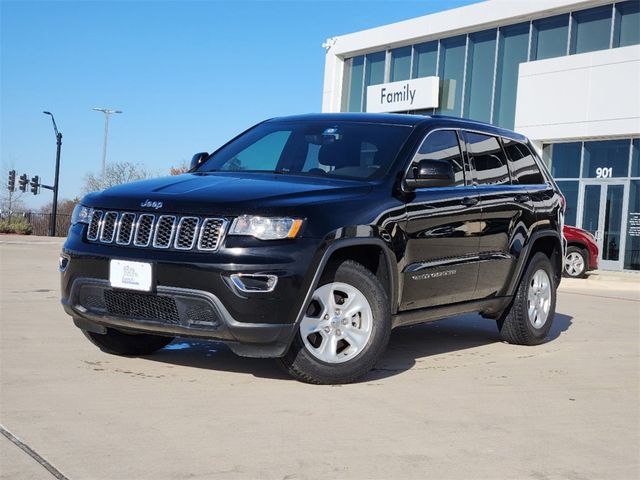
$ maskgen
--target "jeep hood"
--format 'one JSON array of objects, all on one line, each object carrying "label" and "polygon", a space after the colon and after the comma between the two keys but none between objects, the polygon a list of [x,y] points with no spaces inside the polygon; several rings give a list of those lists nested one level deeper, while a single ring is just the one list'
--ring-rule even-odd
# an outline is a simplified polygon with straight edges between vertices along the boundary
[{"label": "jeep hood", "polygon": [[226,172],[194,173],[146,180],[115,186],[104,191],[89,194],[83,200],[84,205],[107,209],[177,213],[233,215],[243,213],[263,213],[268,214],[270,210],[279,211],[295,211],[295,207],[317,203],[329,203],[340,200],[348,200],[365,195],[372,189],[367,182],[318,177],[312,177],[272,174],[261,174]]}]

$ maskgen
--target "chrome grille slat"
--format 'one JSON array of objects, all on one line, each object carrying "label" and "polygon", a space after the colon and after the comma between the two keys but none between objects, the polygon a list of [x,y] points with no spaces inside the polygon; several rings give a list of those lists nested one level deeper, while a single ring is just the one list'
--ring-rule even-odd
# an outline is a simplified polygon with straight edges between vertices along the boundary
[{"label": "chrome grille slat", "polygon": [[216,251],[222,239],[227,222],[223,219],[215,218],[207,218],[203,221],[198,238],[198,249],[204,251]]},{"label": "chrome grille slat", "polygon": [[199,223],[199,217],[183,217],[178,221],[177,232],[175,236],[174,248],[182,250],[188,250],[192,249],[197,238],[197,234]]},{"label": "chrome grille slat", "polygon": [[176,217],[171,215],[161,215],[156,224],[153,241],[153,247],[158,248],[169,248],[174,234],[175,229]]},{"label": "chrome grille slat", "polygon": [[164,249],[170,250],[212,252],[218,250],[224,238],[229,222],[224,218],[211,217],[183,216],[169,214],[161,215],[121,211],[94,210],[90,219],[87,231],[87,241],[122,246]]},{"label": "chrome grille slat", "polygon": [[135,213],[126,212],[121,215],[116,236],[116,243],[119,245],[127,245],[131,242],[134,231],[135,219]]},{"label": "chrome grille slat", "polygon": [[94,210],[91,216],[87,232],[87,239],[91,241],[97,240],[100,229],[101,220],[102,218],[103,212],[99,210]]},{"label": "chrome grille slat", "polygon": [[150,242],[151,238],[151,234],[153,230],[153,224],[155,219],[155,215],[151,214],[141,214],[138,219],[136,226],[134,241],[134,246],[144,247],[148,246]]},{"label": "chrome grille slat", "polygon": [[117,226],[118,212],[112,211],[107,211],[104,215],[102,219],[100,230],[100,241],[103,243],[109,243],[113,242]]}]

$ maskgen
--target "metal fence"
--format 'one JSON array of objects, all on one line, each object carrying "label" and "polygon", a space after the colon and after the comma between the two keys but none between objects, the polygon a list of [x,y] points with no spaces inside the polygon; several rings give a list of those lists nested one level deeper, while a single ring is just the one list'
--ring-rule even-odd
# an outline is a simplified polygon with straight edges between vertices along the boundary
[{"label": "metal fence", "polygon": [[[51,213],[23,212],[15,212],[10,215],[12,219],[24,218],[32,227],[31,235],[45,236],[49,236],[49,230],[52,219]],[[56,236],[61,237],[66,237],[70,225],[71,219],[71,214],[56,214]]]}]

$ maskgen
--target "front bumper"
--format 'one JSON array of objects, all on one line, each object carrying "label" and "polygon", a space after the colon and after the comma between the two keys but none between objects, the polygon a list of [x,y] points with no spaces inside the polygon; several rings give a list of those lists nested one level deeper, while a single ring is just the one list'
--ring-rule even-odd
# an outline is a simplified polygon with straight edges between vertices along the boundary
[{"label": "front bumper", "polygon": [[[246,248],[222,249],[214,254],[166,252],[87,243],[81,240],[82,236],[71,233],[61,253],[68,259],[61,272],[62,303],[66,312],[74,318],[76,325],[87,330],[104,331],[105,327],[164,335],[218,340],[226,342],[234,352],[242,356],[261,357],[278,357],[285,354],[295,333],[295,326],[313,277],[318,243],[312,239],[298,239],[294,249],[291,243],[269,244],[259,248]],[[150,293],[111,288],[109,280],[109,263],[112,258],[150,262],[154,273],[154,287]],[[232,273],[255,274],[276,274],[279,281],[272,292],[241,292],[230,279]]]}]

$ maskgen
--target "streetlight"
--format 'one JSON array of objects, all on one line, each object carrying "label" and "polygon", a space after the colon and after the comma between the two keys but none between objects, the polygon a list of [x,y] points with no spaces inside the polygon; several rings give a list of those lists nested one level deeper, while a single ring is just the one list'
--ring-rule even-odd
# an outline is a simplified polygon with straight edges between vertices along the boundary
[{"label": "streetlight", "polygon": [[102,160],[102,174],[104,177],[106,170],[106,155],[107,147],[108,131],[109,119],[110,115],[115,114],[121,114],[123,111],[106,108],[93,108],[94,112],[95,111],[101,112],[105,114],[104,135],[103,145]]},{"label": "streetlight", "polygon": [[55,121],[54,115],[48,111],[43,111],[44,114],[51,117],[57,144],[56,155],[55,178],[53,188],[53,193],[52,216],[49,231],[50,236],[56,236],[57,209],[58,190],[59,182],[59,177],[60,159],[62,140],[62,133],[59,132]]}]

